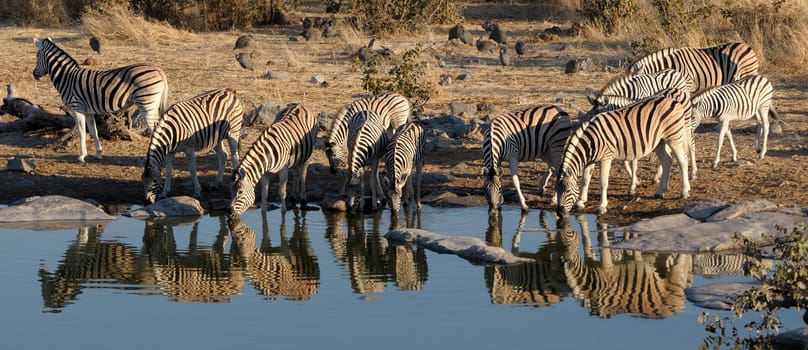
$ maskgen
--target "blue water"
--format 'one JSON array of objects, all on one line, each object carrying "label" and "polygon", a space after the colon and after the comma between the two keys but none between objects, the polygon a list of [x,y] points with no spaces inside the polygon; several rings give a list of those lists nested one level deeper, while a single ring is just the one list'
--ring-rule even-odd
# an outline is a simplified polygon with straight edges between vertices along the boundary
[{"label": "blue water", "polygon": [[[382,238],[391,225],[389,212],[350,220],[343,214],[286,212],[284,220],[278,210],[267,212],[264,224],[260,210],[246,212],[241,220],[247,230],[235,236],[219,217],[204,217],[195,225],[157,225],[123,217],[99,227],[49,230],[0,229],[0,349],[79,349],[218,348],[386,349],[441,348],[489,349],[507,346],[559,349],[606,348],[641,349],[695,349],[708,334],[696,319],[703,310],[683,300],[664,301],[672,306],[654,307],[654,314],[613,309],[599,313],[591,300],[565,283],[559,264],[545,263],[549,270],[512,278],[540,288],[510,294],[501,286],[491,287],[494,267],[410,246],[397,246]],[[518,208],[503,208],[501,229],[489,225],[486,208],[442,209],[423,207],[419,227],[442,234],[471,236],[488,240],[520,255],[558,260],[563,255],[549,243],[558,237],[554,215],[533,209],[523,221],[517,249],[512,249],[521,218]],[[621,235],[606,237],[593,216],[573,218],[573,226],[580,234],[583,220],[592,249],[585,249],[585,238],[567,253],[597,266],[605,251],[599,246]],[[734,276],[708,277],[689,275],[688,287],[744,278]],[[798,313],[783,313],[787,328],[801,326]],[[642,259],[662,259],[643,254]],[[502,239],[492,239],[499,230]]]}]

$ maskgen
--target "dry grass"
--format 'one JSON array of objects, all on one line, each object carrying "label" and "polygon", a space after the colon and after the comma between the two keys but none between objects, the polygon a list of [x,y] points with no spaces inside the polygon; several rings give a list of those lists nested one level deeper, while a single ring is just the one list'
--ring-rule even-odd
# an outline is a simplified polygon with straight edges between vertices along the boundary
[{"label": "dry grass", "polygon": [[181,41],[187,41],[194,35],[186,31],[176,29],[167,24],[154,22],[135,15],[132,11],[119,4],[110,4],[97,10],[88,10],[81,18],[83,28],[89,34],[107,40],[113,40],[122,44],[147,48],[153,48],[159,45],[168,45]]}]

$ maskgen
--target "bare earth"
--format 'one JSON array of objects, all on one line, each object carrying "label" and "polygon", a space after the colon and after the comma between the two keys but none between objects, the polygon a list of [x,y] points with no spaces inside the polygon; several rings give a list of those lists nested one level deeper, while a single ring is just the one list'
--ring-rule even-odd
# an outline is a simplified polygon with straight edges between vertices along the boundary
[{"label": "bare earth", "polygon": [[[93,69],[104,69],[147,61],[164,68],[169,78],[172,103],[213,88],[233,87],[248,104],[301,102],[313,110],[333,115],[362,93],[359,73],[351,64],[354,52],[370,38],[345,29],[341,37],[308,42],[299,37],[300,25],[254,30],[256,71],[242,70],[234,59],[233,43],[241,32],[200,34],[158,40],[146,47],[105,39],[101,56],[93,53],[87,44],[89,35],[78,28],[39,29],[0,26],[0,45],[5,55],[0,71],[1,82],[14,84],[19,96],[38,104],[54,107],[61,105],[57,92],[47,77],[35,82],[31,74],[36,56],[32,39],[50,37],[81,62],[92,55],[99,62]],[[522,19],[504,19],[499,21],[514,42],[519,38],[531,43],[532,52],[508,67],[501,67],[496,53],[480,52],[473,47],[446,41],[448,26],[434,28],[430,34],[381,38],[381,44],[399,54],[419,42],[424,44],[424,57],[430,64],[430,77],[436,82],[442,73],[453,77],[469,72],[471,79],[437,87],[438,93],[425,107],[425,118],[449,112],[448,102],[458,100],[473,103],[488,102],[497,113],[540,103],[555,103],[574,115],[587,108],[586,90],[599,88],[614,75],[600,67],[617,64],[627,45],[617,42],[592,42],[566,36],[548,44],[534,39],[544,28],[565,24]],[[717,134],[714,121],[704,124],[696,135],[699,177],[691,182],[691,198],[679,200],[680,172],[675,171],[666,199],[653,199],[656,186],[649,181],[657,163],[653,156],[641,163],[639,197],[632,201],[626,196],[628,181],[624,171],[613,165],[609,194],[609,212],[600,219],[611,224],[627,223],[645,217],[680,212],[683,206],[701,198],[714,198],[729,202],[760,198],[784,205],[808,206],[808,178],[805,169],[808,164],[808,123],[806,119],[806,76],[792,74],[787,67],[764,66],[761,73],[769,77],[776,89],[774,103],[782,122],[782,133],[770,135],[766,159],[758,160],[754,150],[755,121],[740,122],[731,125],[739,152],[737,163],[732,163],[729,144],[725,141],[721,164],[716,170],[709,167],[715,154]],[[145,155],[147,138],[132,141],[102,140],[104,159],[94,160],[91,141],[86,165],[77,163],[78,141],[63,144],[58,140],[67,130],[41,130],[28,133],[0,133],[0,204],[32,196],[56,194],[97,201],[110,206],[143,203],[140,159]],[[451,174],[450,181],[425,185],[424,194],[447,189],[458,194],[482,194],[480,140],[468,139],[449,142],[428,155],[426,173]],[[316,151],[308,185],[313,197],[339,190],[340,179],[324,170],[326,159],[322,151]],[[535,194],[538,171],[546,171],[546,164],[529,162],[519,166],[525,192]],[[192,194],[184,156],[177,156],[173,195]],[[33,175],[6,171],[7,160],[16,157],[29,158],[37,165]],[[570,58],[591,57],[596,68],[570,75],[564,73],[564,65]],[[212,182],[215,172],[210,155],[202,155],[199,160],[203,185]],[[470,9],[463,24],[477,38],[483,35],[481,22]],[[202,192],[205,199],[228,199],[228,188]],[[594,180],[587,211],[594,210],[599,199],[599,184]],[[260,130],[252,128],[241,144],[242,155]],[[531,208],[550,208],[546,198],[533,198]],[[284,75],[281,79],[260,78],[269,70]],[[329,82],[326,88],[309,81],[315,75]],[[446,68],[440,68],[433,56],[440,55]],[[0,117],[2,123],[15,120],[8,115]],[[467,121],[477,116],[463,116]]]}]

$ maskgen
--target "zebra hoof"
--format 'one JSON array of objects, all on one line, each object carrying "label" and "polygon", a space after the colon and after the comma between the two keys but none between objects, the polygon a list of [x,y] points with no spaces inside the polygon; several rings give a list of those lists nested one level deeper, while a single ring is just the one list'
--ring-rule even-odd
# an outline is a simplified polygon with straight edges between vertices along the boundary
[{"label": "zebra hoof", "polygon": [[94,157],[95,159],[99,160],[103,159],[103,157],[101,153],[97,153]]},{"label": "zebra hoof", "polygon": [[664,194],[659,192],[658,192],[654,194],[654,197],[658,199],[664,199]]},{"label": "zebra hoof", "polygon": [[599,207],[597,211],[598,216],[599,215],[602,215],[606,213],[607,212],[607,208],[605,207]]},{"label": "zebra hoof", "polygon": [[581,201],[579,201],[575,203],[574,208],[577,210],[581,210],[585,208],[585,203]]},{"label": "zebra hoof", "polygon": [[82,156],[81,156],[77,158],[78,163],[83,163],[81,164],[85,163],[84,157]]}]

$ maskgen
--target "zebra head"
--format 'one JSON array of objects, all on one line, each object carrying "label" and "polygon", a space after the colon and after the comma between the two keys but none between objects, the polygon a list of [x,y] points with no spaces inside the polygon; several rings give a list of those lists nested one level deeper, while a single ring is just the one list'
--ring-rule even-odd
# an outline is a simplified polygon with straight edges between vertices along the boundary
[{"label": "zebra head", "polygon": [[34,37],[34,43],[37,48],[36,63],[35,67],[33,71],[33,76],[36,80],[40,80],[44,76],[49,74],[50,65],[48,59],[49,52],[51,48],[55,46],[52,42],[50,38],[44,40],[40,40]]},{"label": "zebra head", "polygon": [[489,212],[497,210],[503,202],[503,198],[501,192],[501,169],[495,165],[490,168],[483,168],[483,174],[485,178],[483,186],[489,206]]},{"label": "zebra head", "polygon": [[233,184],[236,190],[233,196],[230,207],[230,214],[231,218],[238,217],[250,207],[255,202],[255,183],[252,183],[246,176],[245,178],[244,169],[239,169],[234,171],[232,176]]},{"label": "zebra head", "polygon": [[162,194],[164,183],[163,179],[161,176],[159,167],[150,166],[148,160],[141,176],[145,196],[147,203],[151,204],[158,200]]},{"label": "zebra head", "polygon": [[572,207],[579,195],[579,188],[577,176],[570,174],[569,169],[563,168],[558,172],[556,184],[557,204],[557,214],[560,216],[566,216],[570,211]]},{"label": "zebra head", "polygon": [[343,154],[341,145],[334,142],[327,142],[325,146],[325,153],[328,159],[329,163],[329,170],[331,174],[336,174],[342,163]]}]

